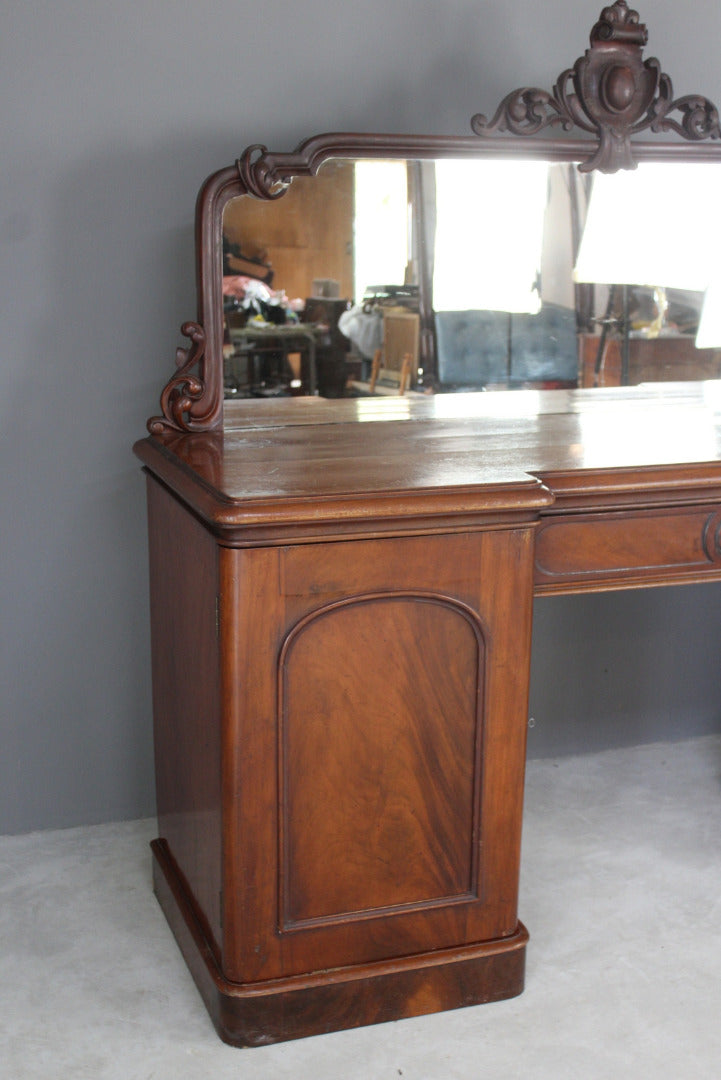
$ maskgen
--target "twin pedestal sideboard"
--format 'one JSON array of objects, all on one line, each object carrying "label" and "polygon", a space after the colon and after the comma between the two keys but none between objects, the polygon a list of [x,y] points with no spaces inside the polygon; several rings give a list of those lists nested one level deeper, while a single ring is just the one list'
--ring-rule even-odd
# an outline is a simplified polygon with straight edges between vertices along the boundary
[{"label": "twin pedestal sideboard", "polygon": [[533,596],[721,578],[721,388],[704,383],[589,391],[526,392],[331,402],[311,399],[228,404],[222,432],[147,437],[135,446],[147,474],[159,838],[153,845],[156,892],[221,1037],[239,1045],[260,1044],[509,997],[522,991],[527,934],[517,913]]}]

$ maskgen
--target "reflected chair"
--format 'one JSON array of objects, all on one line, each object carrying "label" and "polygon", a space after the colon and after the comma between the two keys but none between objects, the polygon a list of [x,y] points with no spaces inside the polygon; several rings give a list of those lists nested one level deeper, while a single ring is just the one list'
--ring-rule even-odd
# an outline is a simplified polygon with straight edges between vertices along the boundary
[{"label": "reflected chair", "polygon": [[397,393],[402,395],[411,387],[418,368],[420,328],[420,319],[418,314],[402,309],[385,309],[383,313],[383,344],[374,354],[369,385],[370,393]]}]

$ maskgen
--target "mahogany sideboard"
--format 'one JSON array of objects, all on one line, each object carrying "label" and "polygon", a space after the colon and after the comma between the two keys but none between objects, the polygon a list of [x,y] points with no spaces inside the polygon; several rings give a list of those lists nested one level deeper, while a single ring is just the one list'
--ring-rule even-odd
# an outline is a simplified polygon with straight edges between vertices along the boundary
[{"label": "mahogany sideboard", "polygon": [[522,991],[527,935],[517,911],[533,595],[637,587],[721,578],[721,383],[699,383],[588,391],[514,392],[354,401],[299,399],[286,403],[228,403],[222,431],[156,434],[136,444],[148,483],[155,732],[160,839],[153,843],[156,892],[219,1033],[235,1045],[260,1044],[509,997]]},{"label": "mahogany sideboard", "polygon": [[[648,30],[625,0],[613,0],[590,30],[590,48],[546,90],[525,86],[508,93],[491,117],[476,113],[468,136],[329,133],[312,136],[288,154],[255,144],[204,182],[196,206],[197,319],[181,327],[187,339],[137,452],[148,478],[154,709],[159,838],[153,845],[156,892],[221,1037],[234,1044],[260,1044],[509,997],[522,991],[527,934],[517,911],[533,599],[535,594],[620,589],[721,578],[721,382],[670,383],[596,390],[442,394],[351,400],[225,401],[223,240],[244,241],[250,217],[270,223],[284,251],[294,234],[274,212],[294,202],[289,193],[313,192],[307,245],[294,250],[292,271],[311,268],[303,295],[336,264],[309,257],[328,248],[345,258],[358,223],[350,211],[337,223],[317,179],[373,160],[404,162],[406,259],[403,281],[419,298],[418,386],[438,389],[430,190],[442,159],[452,163],[453,195],[466,222],[513,218],[524,197],[502,210],[485,182],[488,165],[542,162],[545,205],[552,203],[549,167],[561,165],[568,208],[533,220],[569,264],[562,273],[535,251],[534,300],[565,279],[578,332],[598,330],[590,290],[571,281],[593,198],[586,174],[638,171],[643,184],[616,201],[605,231],[615,268],[577,282],[635,286],[661,274],[673,222],[684,241],[702,234],[706,251],[687,249],[654,285],[697,292],[698,325],[689,329],[683,375],[700,374],[690,337],[715,345],[713,273],[719,242],[713,210],[721,145],[719,110],[701,94],[674,96],[671,80],[654,57],[642,57]],[[672,166],[661,187],[667,203],[649,230],[650,166]],[[472,251],[499,275],[501,261],[480,233]],[[627,266],[632,249],[647,254],[650,271]]]}]

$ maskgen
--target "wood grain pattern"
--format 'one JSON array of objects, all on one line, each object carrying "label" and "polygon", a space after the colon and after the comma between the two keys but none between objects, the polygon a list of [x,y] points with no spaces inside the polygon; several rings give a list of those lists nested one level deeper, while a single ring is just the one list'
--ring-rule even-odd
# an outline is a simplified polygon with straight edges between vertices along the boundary
[{"label": "wood grain pattern", "polygon": [[230,982],[220,970],[186,895],[182,881],[162,840],[153,842],[154,889],[221,1039],[235,1046],[257,1046],[494,1001],[514,996],[523,990],[528,933],[520,922],[514,934],[500,941],[436,950],[419,956],[326,971],[261,983],[241,984]]},{"label": "wood grain pattern", "polygon": [[[361,963],[511,935],[517,926],[517,886],[530,641],[532,525],[506,531],[247,549],[223,549],[221,628],[224,662],[222,678],[226,748],[225,875],[224,974],[235,981],[268,979],[351,963]],[[339,903],[361,886],[357,865],[372,824],[358,822],[359,837],[352,843],[348,813],[333,799],[346,763],[348,789],[370,800],[373,786],[341,746],[354,727],[348,701],[360,692],[356,653],[358,632],[366,642],[375,629],[375,666],[365,663],[362,707],[371,762],[388,746],[385,704],[391,699],[397,712],[390,722],[398,736],[387,779],[402,782],[403,814],[388,789],[374,820],[386,843],[387,875],[377,870],[362,899],[373,906],[364,917],[322,907],[325,891]],[[411,819],[423,821],[429,810],[469,830],[469,821],[477,822],[469,851],[461,838],[453,841],[455,863],[475,867],[482,887],[449,902],[448,891],[465,870],[448,871],[432,838],[422,871],[406,859],[408,828],[419,845],[422,837]],[[373,628],[366,618],[335,619],[321,637],[333,652],[329,691],[317,686],[325,657],[293,659],[292,633],[306,619],[335,605],[384,593]],[[326,860],[314,845],[313,829],[305,814],[321,815],[327,813],[326,839],[344,831],[349,842],[341,859]],[[436,654],[470,685],[450,689],[448,676],[439,676],[449,696],[445,702],[429,690],[429,676],[412,670],[417,664],[436,671]],[[394,652],[400,689],[392,690],[382,642],[400,628],[407,656]],[[428,767],[436,750],[463,786],[451,796],[437,767],[421,784],[413,770]],[[283,873],[290,863],[295,874],[294,916],[309,923],[287,928]],[[478,675],[480,625],[486,654],[482,701],[476,702]],[[291,697],[280,703],[286,657],[291,656]],[[434,594],[433,602],[397,602],[398,594]],[[318,704],[327,710],[327,745],[322,747]],[[289,793],[302,799],[290,823],[285,800]],[[472,756],[470,761],[452,761],[454,743]],[[449,656],[449,614],[458,653]],[[307,872],[293,846],[315,862]],[[306,725],[314,756],[302,746]],[[438,895],[438,875],[445,876],[446,893]],[[323,626],[323,615],[308,624]],[[326,762],[334,775],[329,786]],[[425,637],[410,642],[419,629]]]},{"label": "wood grain pattern", "polygon": [[718,576],[721,565],[718,543],[718,508],[712,504],[700,506],[626,512],[567,515],[547,519],[538,529],[535,554],[535,580],[537,592],[577,592],[639,585],[702,580],[711,575]]},{"label": "wood grain pattern", "polygon": [[[315,135],[289,154],[250,146],[236,163],[210,176],[199,194],[196,217],[198,320],[181,328],[190,340],[161,396],[161,411],[135,450],[152,476],[149,499],[155,732],[161,838],[153,845],[155,890],[221,1037],[239,1045],[256,1045],[511,996],[522,990],[526,933],[517,916],[534,562],[536,591],[573,591],[721,577],[721,391],[716,383],[593,391],[429,396],[411,400],[223,404],[222,248],[223,215],[238,194],[255,197],[233,207],[261,216],[291,185],[314,195],[274,241],[329,215],[313,177],[334,159],[533,158],[613,171],[640,161],[718,161],[719,148],[697,145],[720,134],[717,109],[699,94],[674,100],[671,82],[655,59],[642,60],[647,31],[623,0],[603,10],[586,53],[548,92],[526,86],[506,97],[490,121],[479,113],[471,123],[477,136]],[[585,139],[522,139],[557,126],[583,129]],[[650,127],[685,141],[631,144],[631,135]],[[326,239],[342,281],[349,268],[332,227]],[[347,228],[349,184],[333,218]],[[422,355],[426,377],[434,377],[426,333]],[[295,253],[287,274],[307,273]]]},{"label": "wood grain pattern", "polygon": [[518,921],[518,888],[533,592],[615,588],[721,577],[721,395],[711,386],[583,392],[548,399],[538,415],[524,394],[472,395],[451,403],[413,401],[404,416],[380,401],[364,423],[344,406],[320,409],[327,422],[306,423],[316,406],[300,406],[296,425],[280,426],[271,408],[220,435],[199,434],[144,440],[135,448],[151,473],[150,519],[156,738],[161,844],[155,848],[157,892],[223,1039],[255,1044],[508,996],[522,988],[525,935]]},{"label": "wood grain pattern", "polygon": [[[629,364],[628,381],[630,385],[649,383],[718,379],[721,374],[721,349],[696,349],[693,336],[678,335],[673,337],[661,337],[653,339],[634,337],[629,341]],[[600,336],[595,334],[580,334],[579,339],[579,386],[593,388],[595,379],[595,368]],[[609,337],[604,351],[603,364],[598,377],[598,385],[605,387],[620,386],[622,374],[621,339]]]},{"label": "wood grain pattern", "polygon": [[196,916],[200,919],[216,956],[220,955],[223,941],[220,901],[222,883],[221,848],[220,734],[217,719],[219,710],[216,611],[217,581],[216,546],[207,532],[166,489],[149,476],[148,493],[151,625],[157,810],[159,830],[183,876]]},{"label": "wood grain pattern", "polygon": [[[481,732],[483,637],[473,613],[440,597],[389,593],[359,598],[321,609],[297,626],[285,642],[280,661],[280,691],[282,928],[389,911],[469,898],[477,887],[473,839],[478,827],[475,787]],[[342,868],[342,873],[328,875],[327,867]]]},{"label": "wood grain pattern", "polygon": [[253,513],[293,506],[299,516],[310,499],[317,500],[316,512],[336,510],[339,501],[363,494],[366,514],[378,510],[370,496],[393,498],[399,505],[430,493],[439,498],[451,492],[458,505],[481,505],[480,498],[502,487],[508,499],[515,487],[522,493],[536,476],[555,492],[557,478],[583,484],[587,500],[589,480],[595,479],[598,492],[638,470],[630,480],[635,496],[648,473],[672,498],[674,485],[687,497],[687,485],[705,468],[704,482],[718,485],[721,456],[721,383],[568,391],[522,391],[362,401],[326,401],[290,408],[236,403],[233,422],[222,435],[171,436],[140,442],[136,451],[156,469],[172,470],[175,485],[186,479],[186,496],[194,499],[191,477],[217,492],[224,505],[223,527],[229,527],[233,518],[251,521]]}]

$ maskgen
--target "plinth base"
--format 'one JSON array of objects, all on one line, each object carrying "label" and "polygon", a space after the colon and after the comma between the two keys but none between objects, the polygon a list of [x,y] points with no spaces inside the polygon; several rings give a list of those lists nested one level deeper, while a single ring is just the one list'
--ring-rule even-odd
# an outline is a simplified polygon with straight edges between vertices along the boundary
[{"label": "plinth base", "polygon": [[513,936],[460,947],[244,985],[226,980],[222,973],[199,924],[165,843],[158,839],[152,843],[155,892],[221,1039],[238,1047],[262,1045],[505,999],[518,995],[523,990],[527,931],[520,922]]}]

